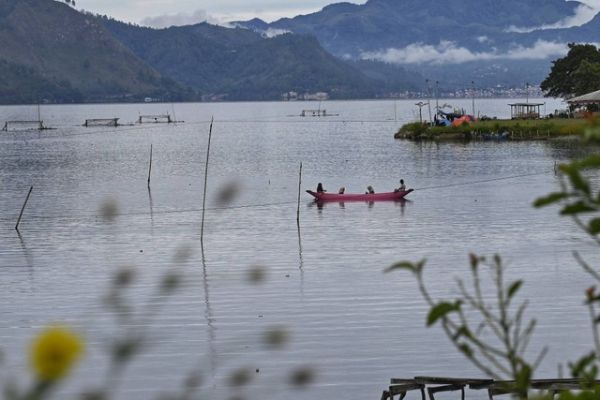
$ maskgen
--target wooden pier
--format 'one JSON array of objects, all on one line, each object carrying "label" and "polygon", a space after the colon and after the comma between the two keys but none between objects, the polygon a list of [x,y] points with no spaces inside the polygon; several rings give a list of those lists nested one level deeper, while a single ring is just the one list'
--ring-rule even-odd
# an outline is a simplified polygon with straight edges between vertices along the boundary
[{"label": "wooden pier", "polygon": [[[388,389],[383,391],[381,400],[393,400],[396,398],[402,400],[406,397],[408,392],[416,391],[420,394],[421,400],[435,400],[435,394],[440,392],[461,391],[461,400],[465,400],[465,390],[487,390],[489,400],[493,400],[495,396],[518,393],[515,387],[515,381],[507,380],[479,379],[438,377],[418,376],[412,379],[394,378],[391,379]],[[570,390],[581,391],[581,382],[577,379],[532,379],[530,383],[530,389],[544,391],[554,396],[564,391]],[[595,382],[600,385],[600,380]]]}]

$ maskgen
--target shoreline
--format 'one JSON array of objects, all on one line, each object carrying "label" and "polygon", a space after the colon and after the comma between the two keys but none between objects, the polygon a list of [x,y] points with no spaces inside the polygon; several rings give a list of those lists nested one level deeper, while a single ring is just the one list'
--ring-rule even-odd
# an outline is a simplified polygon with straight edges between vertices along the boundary
[{"label": "shoreline", "polygon": [[454,127],[438,126],[433,127],[417,122],[403,125],[394,135],[395,139],[418,141],[469,141],[473,140],[480,141],[528,141],[562,139],[582,135],[588,123],[585,119],[560,119],[529,120],[488,120],[469,123]]}]

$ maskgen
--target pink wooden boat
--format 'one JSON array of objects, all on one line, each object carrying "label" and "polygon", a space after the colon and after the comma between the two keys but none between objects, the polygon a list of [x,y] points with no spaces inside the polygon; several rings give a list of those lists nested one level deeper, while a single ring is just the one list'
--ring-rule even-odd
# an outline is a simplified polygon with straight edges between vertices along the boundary
[{"label": "pink wooden boat", "polygon": [[326,193],[328,192],[318,193],[307,189],[306,192],[313,196],[318,201],[334,201],[338,202],[351,201],[393,201],[402,200],[407,195],[413,191],[413,189],[409,189],[405,191],[392,192],[369,194],[354,194],[348,193],[348,194]]}]

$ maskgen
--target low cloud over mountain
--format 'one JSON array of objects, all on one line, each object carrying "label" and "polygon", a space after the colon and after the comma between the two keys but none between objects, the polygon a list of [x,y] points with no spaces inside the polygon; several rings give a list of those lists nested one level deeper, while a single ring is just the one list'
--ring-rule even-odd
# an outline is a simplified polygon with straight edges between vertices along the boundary
[{"label": "low cloud over mountain", "polygon": [[173,26],[193,25],[199,23],[206,22],[214,24],[218,24],[222,23],[218,19],[211,16],[204,10],[197,10],[191,14],[181,13],[144,18],[141,22],[142,25],[157,28],[167,28]]},{"label": "low cloud over mountain", "polygon": [[391,48],[381,52],[366,52],[362,54],[362,58],[396,64],[416,64],[429,63],[437,65],[452,64],[458,64],[475,61],[506,60],[542,60],[552,57],[564,56],[569,51],[566,43],[551,42],[542,40],[538,40],[532,47],[525,47],[517,44],[505,51],[492,50],[482,52],[472,51],[451,41],[443,41],[436,45],[429,45],[421,43],[415,43],[400,49]]},{"label": "low cloud over mountain", "polygon": [[507,32],[526,33],[538,30],[557,29],[564,29],[583,25],[591,21],[600,11],[600,0],[589,0],[581,2],[584,4],[579,4],[573,15],[568,16],[557,22],[536,27],[518,27],[512,26],[507,29]]}]

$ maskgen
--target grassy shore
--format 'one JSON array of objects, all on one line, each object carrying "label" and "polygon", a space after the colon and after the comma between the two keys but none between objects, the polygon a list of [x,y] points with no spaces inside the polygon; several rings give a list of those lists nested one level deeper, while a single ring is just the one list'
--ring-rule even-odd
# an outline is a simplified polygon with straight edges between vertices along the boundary
[{"label": "grassy shore", "polygon": [[529,120],[490,120],[467,123],[457,127],[433,127],[417,122],[403,125],[395,135],[395,138],[414,140],[544,140],[581,134],[587,125],[586,119],[557,119]]}]

